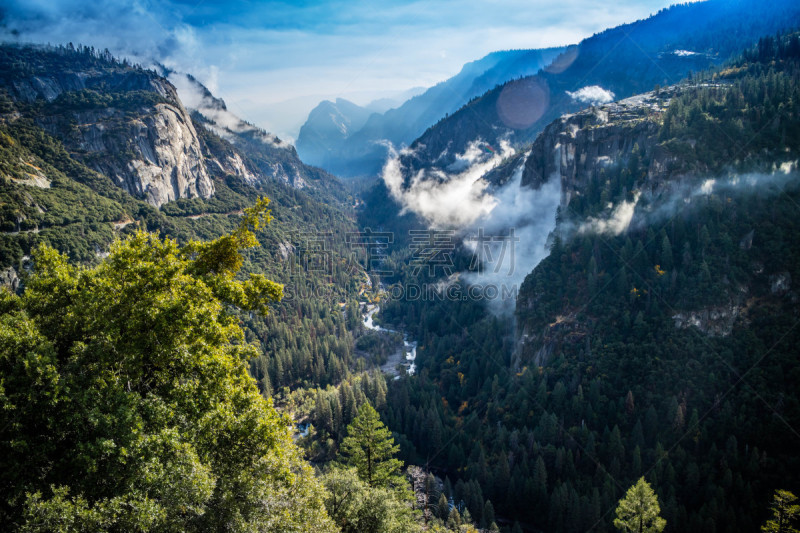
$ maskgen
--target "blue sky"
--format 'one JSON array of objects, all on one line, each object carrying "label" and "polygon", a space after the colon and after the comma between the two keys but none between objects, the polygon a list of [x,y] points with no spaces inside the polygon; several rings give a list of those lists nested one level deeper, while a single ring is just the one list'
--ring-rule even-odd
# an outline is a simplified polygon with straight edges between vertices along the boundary
[{"label": "blue sky", "polygon": [[154,59],[178,70],[190,72],[226,101],[230,109],[251,121],[291,140],[310,109],[321,100],[345,97],[363,105],[374,98],[394,96],[413,87],[430,86],[457,73],[463,64],[499,49],[536,48],[570,44],[605,28],[648,16],[673,2],[662,0],[624,0],[603,3],[592,0],[515,0],[367,1],[363,0],[311,2],[172,0],[99,1],[73,0],[4,0],[3,14],[4,39],[56,43],[75,42],[109,49],[116,54],[132,56],[145,63]]}]

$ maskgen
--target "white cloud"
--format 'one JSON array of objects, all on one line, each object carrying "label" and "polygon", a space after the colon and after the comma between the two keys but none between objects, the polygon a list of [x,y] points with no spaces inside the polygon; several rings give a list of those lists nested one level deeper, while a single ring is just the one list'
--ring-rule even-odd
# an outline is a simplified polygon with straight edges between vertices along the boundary
[{"label": "white cloud", "polygon": [[168,77],[169,81],[175,86],[182,101],[187,108],[197,111],[213,124],[205,126],[221,137],[231,141],[236,141],[231,134],[252,132],[256,138],[264,143],[274,147],[287,149],[291,148],[291,144],[281,140],[274,135],[266,132],[255,126],[246,122],[236,115],[221,106],[220,102],[216,101],[202,90],[198,84],[185,74],[173,72]]},{"label": "white cloud", "polygon": [[[727,175],[704,179],[698,183],[692,179],[692,183],[670,182],[656,192],[646,192],[647,200],[646,207],[641,207],[636,213],[636,219],[632,219],[636,202],[625,202],[617,206],[608,218],[591,219],[580,227],[578,231],[593,231],[614,234],[619,234],[631,225],[638,226],[672,216],[678,211],[698,202],[707,202],[711,196],[723,197],[739,194],[752,194],[755,190],[760,195],[773,195],[782,193],[787,183],[798,181],[798,161],[777,164],[770,172],[733,173]],[[639,198],[638,193],[635,200]]]},{"label": "white cloud", "polygon": [[475,264],[471,265],[471,271],[458,274],[467,285],[495,290],[498,297],[487,302],[493,311],[503,313],[513,311],[514,301],[502,296],[513,294],[527,275],[549,252],[547,240],[555,225],[555,215],[561,198],[560,179],[551,179],[537,190],[521,186],[522,176],[526,156],[521,158],[508,183],[495,190],[490,190],[482,176],[495,165],[513,152],[506,142],[501,143],[501,153],[489,154],[480,140],[475,140],[456,159],[456,168],[464,169],[457,173],[449,173],[439,169],[418,172],[405,187],[401,155],[411,156],[413,152],[407,149],[398,153],[390,147],[391,155],[382,175],[393,197],[404,205],[404,211],[412,211],[424,218],[434,229],[455,228],[464,239],[465,245],[474,252]]},{"label": "white cloud", "polygon": [[623,201],[613,208],[610,214],[606,217],[591,217],[579,227],[578,233],[591,233],[606,234],[614,236],[619,235],[625,231],[629,226],[633,218],[634,212],[640,196],[640,192],[636,191],[633,201]]},{"label": "white cloud", "polygon": [[551,179],[538,189],[520,186],[525,161],[523,157],[508,183],[492,194],[497,204],[490,211],[473,222],[465,231],[466,238],[465,243],[481,261],[483,268],[479,271],[462,274],[462,278],[467,284],[485,287],[491,286],[499,290],[500,298],[489,301],[490,308],[499,313],[513,312],[514,300],[502,300],[503,291],[513,294],[514,287],[519,288],[527,275],[549,254],[548,239],[555,226],[555,217],[561,198],[561,185],[559,179]]},{"label": "white cloud", "polygon": [[614,93],[597,85],[593,85],[591,86],[586,86],[574,92],[566,91],[566,92],[573,100],[584,103],[595,105],[608,103],[613,101],[615,96]]},{"label": "white cloud", "polygon": [[507,141],[501,141],[499,151],[492,152],[483,149],[489,145],[479,139],[469,144],[464,153],[456,156],[456,162],[445,170],[437,168],[419,171],[405,184],[401,155],[412,155],[411,150],[407,149],[398,152],[389,144],[389,156],[383,170],[382,177],[392,195],[403,207],[403,212],[414,212],[436,227],[463,228],[491,211],[497,204],[497,200],[491,195],[486,193],[488,183],[481,177],[488,171],[514,152]]},{"label": "white cloud", "polygon": [[708,179],[703,182],[700,188],[700,193],[703,194],[708,195],[712,193],[716,180],[714,179]]}]

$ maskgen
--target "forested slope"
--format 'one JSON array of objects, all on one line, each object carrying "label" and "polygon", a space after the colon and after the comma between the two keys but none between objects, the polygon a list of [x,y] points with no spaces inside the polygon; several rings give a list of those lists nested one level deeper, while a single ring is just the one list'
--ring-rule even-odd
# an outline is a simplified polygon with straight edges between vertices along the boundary
[{"label": "forested slope", "polygon": [[[721,69],[626,105],[612,104],[557,121],[532,146],[546,156],[528,159],[522,182],[537,188],[549,178],[540,163],[558,161],[564,198],[548,257],[528,276],[518,295],[516,321],[490,316],[478,301],[395,301],[385,306],[384,320],[408,327],[419,340],[417,377],[389,384],[389,423],[409,439],[407,458],[429,464],[449,480],[450,493],[476,517],[484,516],[487,499],[498,516],[544,531],[610,530],[616,501],[643,474],[657,491],[669,531],[753,531],[763,522],[771,495],[776,488],[798,489],[797,428],[800,423],[797,359],[798,300],[791,281],[798,278],[797,212],[800,198],[797,179],[800,40],[796,34],[761,39],[758,45]],[[400,275],[403,283],[434,283],[438,280],[408,271]],[[467,271],[468,250],[453,268]],[[629,217],[620,217],[622,205],[630,208]]]}]

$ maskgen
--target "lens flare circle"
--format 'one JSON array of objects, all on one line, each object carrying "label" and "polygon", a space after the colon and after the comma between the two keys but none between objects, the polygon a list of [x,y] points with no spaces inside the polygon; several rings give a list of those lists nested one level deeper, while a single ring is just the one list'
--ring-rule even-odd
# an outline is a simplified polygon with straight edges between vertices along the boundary
[{"label": "lens flare circle", "polygon": [[550,91],[545,81],[537,77],[530,77],[510,82],[502,89],[496,104],[498,116],[507,127],[515,129],[524,129],[529,127],[541,118],[549,107],[550,99]]}]

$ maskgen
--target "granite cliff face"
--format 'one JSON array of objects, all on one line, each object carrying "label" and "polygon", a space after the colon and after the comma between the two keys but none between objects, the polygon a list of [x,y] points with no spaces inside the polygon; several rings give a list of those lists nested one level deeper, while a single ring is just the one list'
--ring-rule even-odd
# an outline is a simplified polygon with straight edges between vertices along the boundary
[{"label": "granite cliff face", "polygon": [[228,110],[224,101],[216,97],[204,86],[192,76],[164,69],[164,75],[174,84],[199,131],[201,138],[208,132],[228,142],[225,146],[215,143],[204,143],[204,151],[210,164],[209,171],[214,175],[221,169],[243,179],[251,185],[261,180],[272,180],[282,182],[296,189],[337,188],[339,183],[323,170],[302,163],[294,146],[242,119]]},{"label": "granite cliff face", "polygon": [[151,204],[158,205],[180,198],[202,197],[207,198],[213,194],[214,190],[213,184],[206,170],[197,134],[187,113],[180,105],[158,104],[155,108],[155,112],[134,125],[138,130],[134,137],[137,141],[137,155],[141,155],[143,159],[134,159],[126,166],[129,172],[122,174],[122,178],[134,178],[126,190],[135,194],[146,197]]},{"label": "granite cliff face", "polygon": [[278,181],[295,188],[323,189],[342,197],[343,191],[337,180],[322,170],[302,164],[293,146],[229,112],[221,99],[215,97],[193,77],[163,69],[156,72],[116,60],[111,55],[84,48],[61,48],[0,45],[0,95],[9,99],[14,112],[0,118],[10,121],[29,120],[62,143],[72,158],[107,176],[122,189],[156,207],[183,198],[209,198],[215,194],[214,180],[232,176],[251,186],[268,181]]},{"label": "granite cliff face", "polygon": [[110,61],[100,68],[96,65],[75,64],[59,65],[59,53],[52,50],[16,49],[20,53],[37,53],[44,58],[38,62],[39,68],[25,74],[16,72],[8,62],[14,49],[5,49],[1,62],[4,72],[10,73],[0,81],[0,85],[12,99],[32,110],[35,123],[60,140],[71,154],[91,168],[108,176],[123,189],[155,206],[180,198],[209,197],[214,194],[214,185],[206,169],[200,142],[189,115],[178,97],[174,85],[152,72]]},{"label": "granite cliff face", "polygon": [[[41,120],[42,127],[52,135],[62,140],[67,148],[88,166],[110,177],[121,188],[157,207],[167,202],[183,198],[201,197],[207,198],[213,195],[214,186],[206,167],[198,136],[190,117],[177,99],[170,103],[159,103],[148,109],[143,109],[134,117],[115,109],[74,113],[51,121]],[[73,121],[74,128],[65,127],[64,121]]]},{"label": "granite cliff face", "polygon": [[[666,110],[670,98],[677,89],[664,89],[658,95],[647,93],[559,118],[546,127],[533,144],[523,172],[521,185],[537,188],[551,179],[561,180],[562,204],[567,205],[572,197],[586,187],[587,183],[603,169],[613,164],[626,164],[633,154],[653,153],[658,139],[661,115]],[[648,180],[662,177],[667,171],[667,155],[659,151],[659,156],[649,159]]]}]

